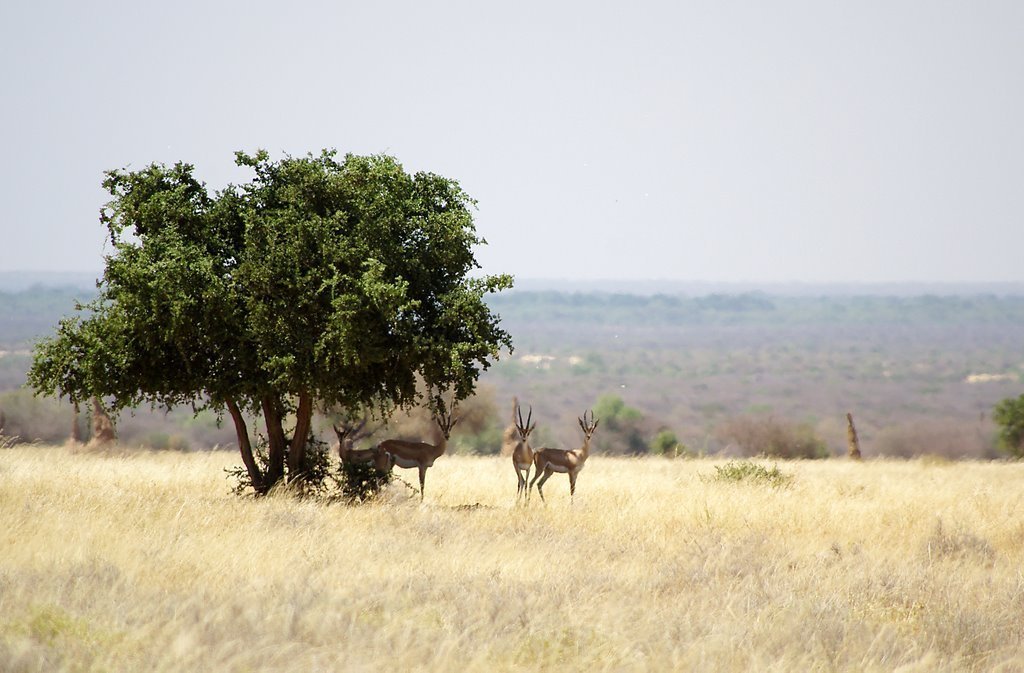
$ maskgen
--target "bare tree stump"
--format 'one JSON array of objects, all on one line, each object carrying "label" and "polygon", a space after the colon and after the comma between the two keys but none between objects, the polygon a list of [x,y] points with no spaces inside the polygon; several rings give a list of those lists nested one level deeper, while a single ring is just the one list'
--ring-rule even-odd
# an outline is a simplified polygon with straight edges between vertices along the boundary
[{"label": "bare tree stump", "polygon": [[847,413],[846,417],[848,422],[847,432],[848,452],[848,457],[855,460],[861,460],[862,457],[860,449],[858,436],[854,425],[853,418],[851,413]]},{"label": "bare tree stump", "polygon": [[93,409],[92,418],[92,437],[90,441],[90,446],[105,446],[116,442],[116,435],[113,423],[105,411],[99,399],[95,396],[91,397]]}]

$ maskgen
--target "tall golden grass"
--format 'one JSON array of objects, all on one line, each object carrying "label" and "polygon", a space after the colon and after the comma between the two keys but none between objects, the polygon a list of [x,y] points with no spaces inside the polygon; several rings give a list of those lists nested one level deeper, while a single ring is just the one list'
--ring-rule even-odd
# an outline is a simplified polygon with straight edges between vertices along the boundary
[{"label": "tall golden grass", "polygon": [[548,503],[517,507],[510,460],[445,456],[427,474],[426,504],[400,483],[375,504],[348,507],[277,495],[257,500],[231,497],[222,467],[240,462],[227,453],[77,453],[61,448],[17,447],[0,452],[0,671],[491,671],[495,670],[622,671],[696,670],[705,671],[1024,671],[1024,464],[839,461],[779,463],[778,469],[793,478],[787,487],[715,479],[721,461],[590,458],[571,505],[565,477],[548,482]]}]

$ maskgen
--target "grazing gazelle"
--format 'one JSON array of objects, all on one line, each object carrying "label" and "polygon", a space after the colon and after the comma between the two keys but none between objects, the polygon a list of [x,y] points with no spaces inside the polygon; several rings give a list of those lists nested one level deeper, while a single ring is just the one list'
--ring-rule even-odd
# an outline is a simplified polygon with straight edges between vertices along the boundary
[{"label": "grazing gazelle", "polygon": [[349,421],[344,422],[340,429],[336,424],[333,428],[338,438],[338,454],[343,464],[352,464],[371,463],[379,471],[386,472],[390,466],[388,456],[376,447],[358,450],[353,448],[355,441],[370,436],[372,432],[365,432],[364,429],[368,420],[365,414],[358,423],[354,424]]},{"label": "grazing gazelle", "polygon": [[394,439],[385,440],[378,445],[377,449],[389,457],[391,464],[404,468],[418,468],[420,485],[421,501],[424,497],[424,486],[426,469],[431,467],[436,459],[445,453],[451,430],[459,419],[451,417],[456,407],[453,402],[451,413],[446,414],[439,408],[434,418],[440,430],[440,439],[434,444]]},{"label": "grazing gazelle", "polygon": [[584,434],[584,442],[581,448],[572,450],[545,448],[536,449],[534,454],[535,474],[530,487],[536,483],[538,492],[543,500],[542,486],[554,472],[565,473],[569,475],[571,500],[574,495],[577,476],[584,466],[589,454],[591,437],[596,428],[599,421],[592,416],[594,412],[590,411],[590,420],[587,422],[587,411],[582,418],[578,418],[579,424]]},{"label": "grazing gazelle", "polygon": [[530,424],[532,417],[532,407],[531,405],[525,425],[522,418],[521,411],[517,403],[515,410],[514,420],[517,438],[512,450],[512,461],[518,479],[517,494],[517,501],[523,496],[529,496],[528,483],[529,475],[534,456],[534,452],[529,443],[529,436],[535,426]]}]

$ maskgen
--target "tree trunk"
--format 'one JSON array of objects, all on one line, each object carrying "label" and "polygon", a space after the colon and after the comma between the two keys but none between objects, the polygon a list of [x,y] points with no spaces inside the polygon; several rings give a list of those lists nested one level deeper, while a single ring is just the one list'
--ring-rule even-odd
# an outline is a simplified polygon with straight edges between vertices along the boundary
[{"label": "tree trunk", "polygon": [[116,435],[112,421],[105,411],[98,397],[94,396],[91,399],[93,408],[92,421],[92,437],[90,444],[94,446],[104,446],[116,442]]},{"label": "tree trunk", "polygon": [[226,405],[234,423],[241,456],[254,489],[259,494],[265,494],[268,489],[265,478],[255,461],[246,423],[237,405],[233,399],[227,399]]},{"label": "tree trunk", "polygon": [[266,477],[267,488],[271,487],[284,477],[285,458],[287,450],[287,444],[283,429],[283,414],[278,400],[266,395],[261,402],[268,438],[268,465]]},{"label": "tree trunk", "polygon": [[73,405],[73,414],[70,441],[74,446],[82,443],[81,429],[79,424],[80,418],[80,408],[77,400]]},{"label": "tree trunk", "polygon": [[852,459],[857,460],[861,460],[861,453],[859,445],[859,441],[851,413],[847,413],[848,426],[847,430],[848,448],[848,456]]},{"label": "tree trunk", "polygon": [[298,407],[296,411],[296,424],[288,455],[289,479],[301,479],[306,470],[306,445],[310,430],[313,405],[311,394],[305,393],[300,393]]}]

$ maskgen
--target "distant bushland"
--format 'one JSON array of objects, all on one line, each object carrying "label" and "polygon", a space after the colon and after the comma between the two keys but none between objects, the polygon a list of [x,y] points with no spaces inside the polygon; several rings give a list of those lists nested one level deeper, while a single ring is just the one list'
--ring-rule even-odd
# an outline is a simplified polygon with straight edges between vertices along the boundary
[{"label": "distant bushland", "polygon": [[[470,453],[496,453],[512,396],[534,406],[538,441],[557,446],[579,446],[577,418],[605,396],[618,397],[625,407],[639,411],[643,420],[618,433],[604,420],[594,436],[596,452],[631,453],[652,446],[659,432],[669,429],[677,441],[694,452],[714,454],[730,445],[722,429],[735,419],[752,415],[807,428],[834,455],[845,453],[845,413],[855,413],[865,457],[938,455],[950,458],[992,458],[998,431],[991,414],[998,401],[1024,393],[1024,295],[983,294],[893,296],[849,293],[835,296],[782,295],[760,292],[697,295],[517,290],[490,296],[488,302],[512,336],[515,347],[480,378],[495,415],[476,432],[455,431],[452,450]],[[88,301],[93,295],[82,289],[38,286],[0,295],[0,391],[21,386],[30,361],[27,353],[34,339],[51,333],[59,318],[72,312],[75,301]],[[118,424],[126,432],[143,421],[148,427],[138,434],[159,445],[180,436],[193,448],[203,448],[203,441],[232,441],[220,428],[182,428],[183,414],[161,415],[142,410]],[[70,421],[63,417],[52,420],[60,433],[65,433]]]}]

